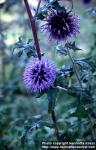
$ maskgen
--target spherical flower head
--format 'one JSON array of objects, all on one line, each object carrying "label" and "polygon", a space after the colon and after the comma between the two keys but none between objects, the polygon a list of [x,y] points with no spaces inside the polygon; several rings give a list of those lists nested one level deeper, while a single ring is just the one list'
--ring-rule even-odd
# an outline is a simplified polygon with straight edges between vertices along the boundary
[{"label": "spherical flower head", "polygon": [[42,57],[40,61],[38,58],[31,59],[33,58],[31,58],[25,68],[23,77],[24,79],[24,83],[27,89],[31,91],[32,92],[40,92],[52,86],[55,80],[56,76],[56,70],[55,66],[51,61],[46,58]]},{"label": "spherical flower head", "polygon": [[60,11],[52,10],[51,13],[49,13],[46,19],[47,22],[41,27],[48,32],[49,32],[50,36],[50,38],[60,41],[61,40],[67,40],[68,38],[69,37],[74,36],[78,35],[76,34],[79,33],[79,28],[80,30],[79,23],[79,17],[73,14],[71,13],[73,12],[67,12],[66,10],[64,11]]}]

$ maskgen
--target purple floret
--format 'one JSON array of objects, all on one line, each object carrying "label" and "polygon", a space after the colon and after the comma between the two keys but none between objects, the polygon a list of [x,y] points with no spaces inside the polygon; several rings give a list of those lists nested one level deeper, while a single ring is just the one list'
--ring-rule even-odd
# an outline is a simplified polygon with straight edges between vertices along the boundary
[{"label": "purple floret", "polygon": [[51,13],[49,13],[46,19],[46,23],[41,27],[48,32],[49,32],[50,36],[50,38],[60,41],[61,40],[67,40],[68,37],[74,36],[78,35],[76,34],[79,33],[79,28],[80,30],[79,23],[79,17],[73,14],[71,13],[73,12],[61,11],[52,10]]},{"label": "purple floret", "polygon": [[24,83],[27,89],[33,92],[40,92],[52,86],[55,80],[56,76],[56,70],[55,66],[51,61],[46,58],[42,57],[40,61],[38,58],[31,59],[33,58],[31,58],[25,68],[24,73],[24,77],[23,75],[24,81]]}]

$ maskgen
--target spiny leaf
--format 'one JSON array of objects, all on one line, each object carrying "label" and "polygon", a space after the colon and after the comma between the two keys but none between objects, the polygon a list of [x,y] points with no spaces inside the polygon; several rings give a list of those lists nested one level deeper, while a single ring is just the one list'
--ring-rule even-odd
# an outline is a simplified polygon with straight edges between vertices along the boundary
[{"label": "spiny leaf", "polygon": [[53,9],[61,11],[66,11],[64,7],[59,5],[59,4],[57,0],[52,0],[50,3],[50,5]]},{"label": "spiny leaf", "polygon": [[75,51],[78,50],[83,50],[79,48],[78,48],[75,43],[75,40],[73,43],[71,42],[65,44],[65,47],[71,49]]},{"label": "spiny leaf", "polygon": [[45,6],[41,7],[36,17],[38,19],[42,20],[46,17],[48,10],[48,5],[43,5]]},{"label": "spiny leaf", "polygon": [[93,16],[91,17],[96,17],[96,7],[95,7],[88,9],[86,13],[87,14]]},{"label": "spiny leaf", "polygon": [[[27,41],[25,41],[20,37],[18,41],[19,42],[16,42],[12,48],[12,52],[18,56],[19,57],[24,53],[29,57],[33,56],[36,57],[36,54],[34,44],[33,44],[31,39],[30,39]],[[16,53],[15,51],[16,49]]]},{"label": "spiny leaf", "polygon": [[91,69],[91,67],[86,61],[82,60],[75,60],[75,64],[77,64],[81,66],[82,68],[87,69]]},{"label": "spiny leaf", "polygon": [[65,47],[60,44],[56,46],[56,48],[57,52],[61,54],[66,56],[67,54],[67,50],[68,49],[64,48]]}]

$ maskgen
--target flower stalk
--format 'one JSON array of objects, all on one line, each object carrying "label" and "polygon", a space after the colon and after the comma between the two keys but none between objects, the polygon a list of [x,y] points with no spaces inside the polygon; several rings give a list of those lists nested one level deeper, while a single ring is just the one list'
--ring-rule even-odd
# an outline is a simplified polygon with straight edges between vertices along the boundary
[{"label": "flower stalk", "polygon": [[28,1],[29,0],[24,0],[24,1],[26,8],[29,18],[30,22],[33,35],[35,47],[37,52],[38,58],[41,59],[41,54],[40,49],[39,42],[36,29],[36,25],[35,20],[31,12],[30,7]]},{"label": "flower stalk", "polygon": [[57,121],[54,109],[51,114],[52,119],[54,124],[55,124],[55,133],[58,141],[59,141],[60,135],[59,134],[59,130],[57,125]]}]

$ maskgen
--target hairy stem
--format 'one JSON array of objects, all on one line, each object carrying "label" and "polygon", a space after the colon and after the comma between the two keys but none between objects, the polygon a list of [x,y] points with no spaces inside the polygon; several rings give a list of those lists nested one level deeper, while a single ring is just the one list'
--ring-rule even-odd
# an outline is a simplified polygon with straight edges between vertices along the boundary
[{"label": "hairy stem", "polygon": [[30,7],[28,1],[29,0],[24,0],[24,1],[26,8],[29,18],[31,25],[32,32],[33,34],[34,42],[37,53],[39,59],[41,59],[41,55],[39,43],[36,29],[36,25],[35,20],[31,12]]},{"label": "hairy stem", "polygon": [[76,67],[75,62],[74,64],[74,60],[71,55],[69,49],[67,49],[69,57],[72,63],[74,71],[79,83],[82,90],[83,90],[82,84],[79,77]]},{"label": "hairy stem", "polygon": [[52,119],[54,124],[55,124],[56,130],[55,128],[55,133],[58,141],[59,139],[59,130],[58,129],[56,116],[54,110],[53,110],[51,114]]}]

